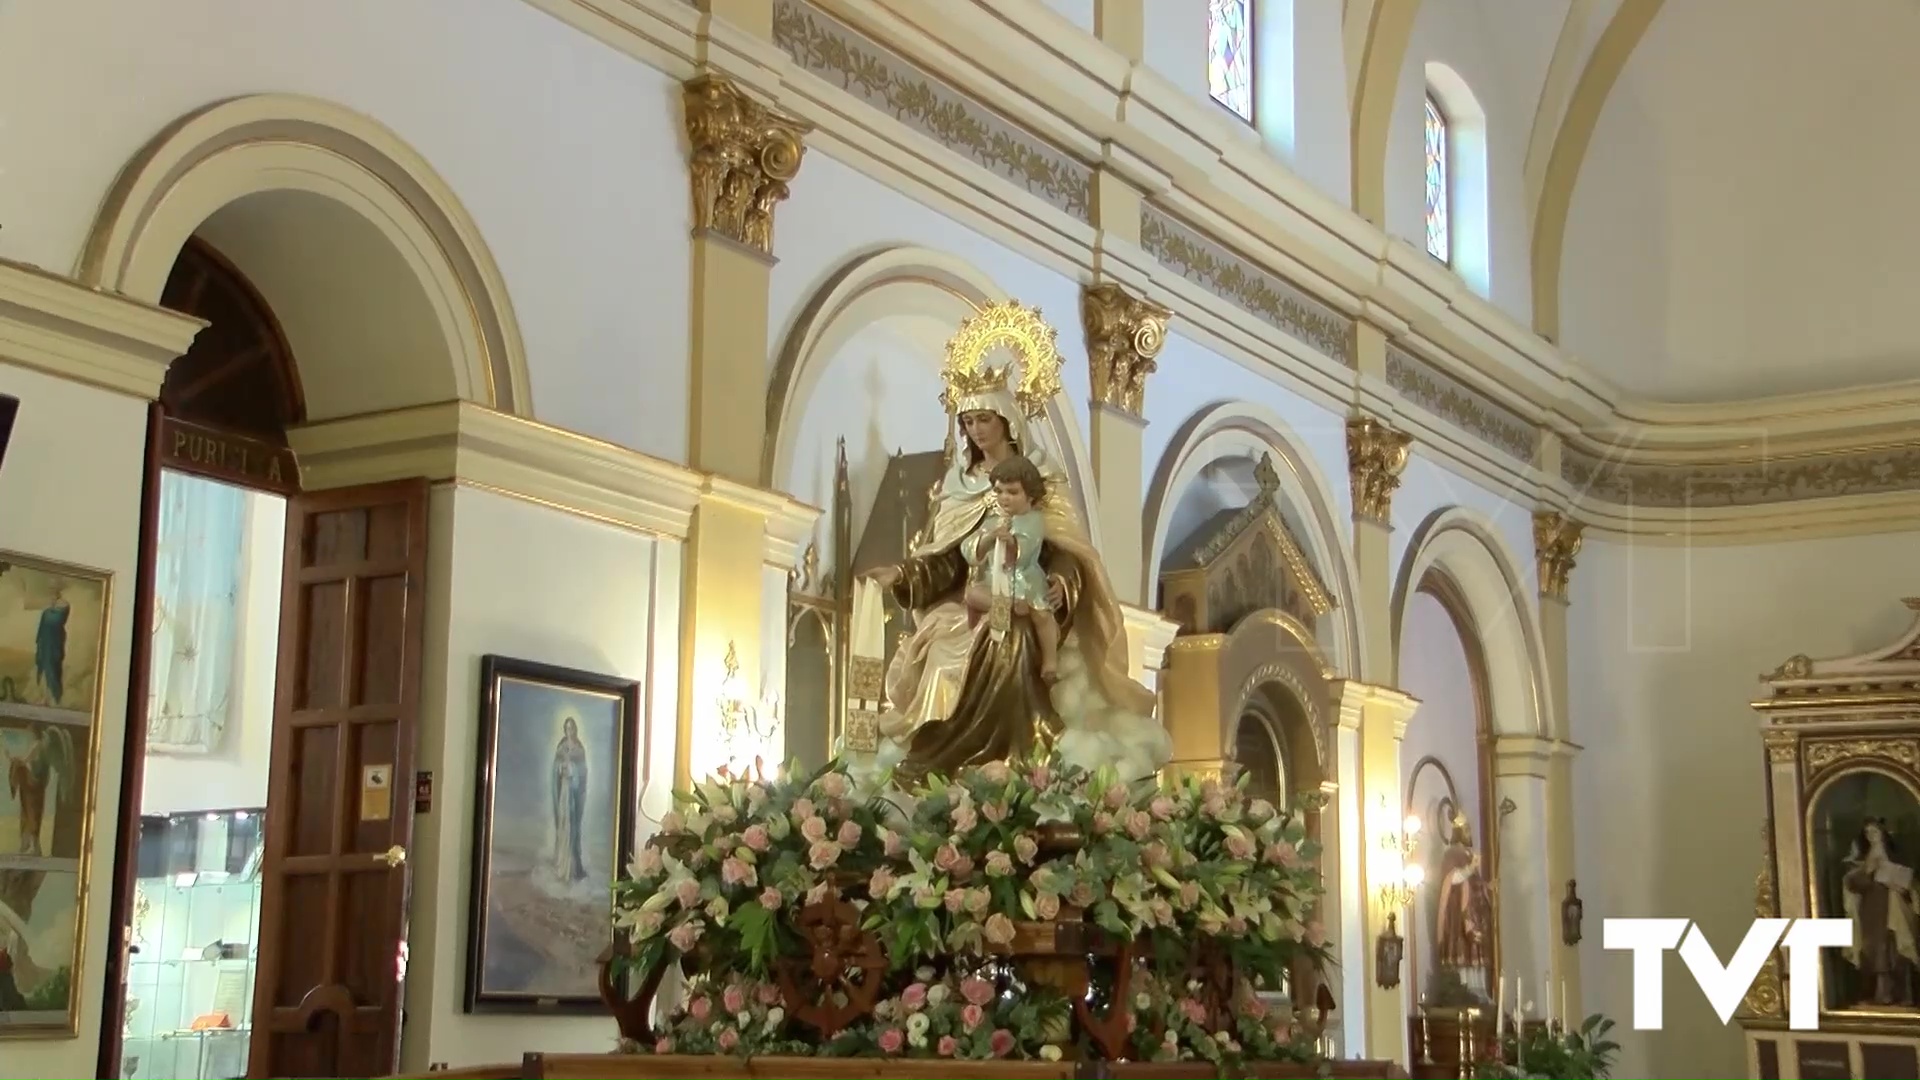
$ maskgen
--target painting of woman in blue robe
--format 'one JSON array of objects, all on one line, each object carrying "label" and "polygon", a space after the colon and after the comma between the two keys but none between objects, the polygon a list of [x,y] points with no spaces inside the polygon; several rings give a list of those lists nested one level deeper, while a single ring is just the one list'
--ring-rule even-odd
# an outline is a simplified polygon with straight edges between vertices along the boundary
[{"label": "painting of woman in blue robe", "polygon": [[67,648],[67,628],[72,609],[63,591],[41,612],[36,635],[35,662],[35,677],[53,705],[60,706],[64,691],[64,672]]},{"label": "painting of woman in blue robe", "polygon": [[569,715],[563,722],[563,733],[555,748],[552,771],[553,872],[558,881],[568,885],[585,880],[589,876],[582,850],[582,819],[585,812],[589,773],[586,748],[579,736],[577,719]]}]

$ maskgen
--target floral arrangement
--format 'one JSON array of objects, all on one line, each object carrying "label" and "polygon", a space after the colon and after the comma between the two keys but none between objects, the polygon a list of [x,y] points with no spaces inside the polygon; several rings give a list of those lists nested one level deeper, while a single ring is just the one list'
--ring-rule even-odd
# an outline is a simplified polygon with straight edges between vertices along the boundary
[{"label": "floral arrangement", "polygon": [[1590,1015],[1577,1029],[1528,1024],[1524,1035],[1509,1029],[1502,1042],[1502,1061],[1481,1062],[1475,1069],[1478,1080],[1604,1080],[1608,1075],[1620,1046],[1608,1037],[1615,1022],[1599,1014]]},{"label": "floral arrangement", "polygon": [[[917,1056],[962,1059],[1058,1057],[1074,1040],[1075,995],[1124,1024],[1130,1053],[1152,1059],[1300,1059],[1311,1055],[1289,1016],[1269,1016],[1259,992],[1280,989],[1294,963],[1324,964],[1327,941],[1308,913],[1321,889],[1302,814],[1247,796],[1243,787],[1195,778],[1127,783],[1106,770],[1090,773],[1039,756],[930,779],[907,796],[862,796],[842,767],[774,778],[720,776],[695,785],[616,887],[616,921],[630,943],[624,962],[645,972],[676,962],[691,974],[685,998],[650,1049],[660,1052]],[[820,949],[818,909],[848,904],[873,955],[835,958],[833,974],[867,965],[865,977],[826,995],[850,1016],[823,1040],[799,1024],[782,990]],[[1123,980],[1089,988],[1060,982],[1025,960],[1067,922],[1130,950],[1126,1000],[1114,1000]]]}]

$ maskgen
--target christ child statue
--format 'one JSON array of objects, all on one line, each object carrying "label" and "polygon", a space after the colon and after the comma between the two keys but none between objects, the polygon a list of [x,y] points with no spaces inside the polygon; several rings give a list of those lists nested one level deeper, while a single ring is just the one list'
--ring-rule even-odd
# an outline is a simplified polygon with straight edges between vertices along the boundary
[{"label": "christ child statue", "polygon": [[1046,480],[1029,459],[1016,455],[1000,461],[990,472],[999,513],[989,519],[979,538],[965,549],[972,571],[966,597],[969,609],[994,617],[1001,606],[1010,617],[1027,619],[1039,646],[1041,680],[1050,685],[1056,681],[1059,632],[1048,597],[1049,584],[1040,560],[1044,537],[1044,515],[1035,506],[1046,495]]}]

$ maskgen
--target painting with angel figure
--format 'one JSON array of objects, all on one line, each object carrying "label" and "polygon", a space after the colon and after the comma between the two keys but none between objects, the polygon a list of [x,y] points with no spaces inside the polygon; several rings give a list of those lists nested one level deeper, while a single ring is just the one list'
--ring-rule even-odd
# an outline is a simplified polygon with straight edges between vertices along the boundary
[{"label": "painting with angel figure", "polygon": [[611,677],[496,656],[482,657],[482,694],[466,1004],[468,1011],[591,1011],[600,1009],[596,965],[610,940],[612,885],[629,861],[637,758],[639,683]]}]

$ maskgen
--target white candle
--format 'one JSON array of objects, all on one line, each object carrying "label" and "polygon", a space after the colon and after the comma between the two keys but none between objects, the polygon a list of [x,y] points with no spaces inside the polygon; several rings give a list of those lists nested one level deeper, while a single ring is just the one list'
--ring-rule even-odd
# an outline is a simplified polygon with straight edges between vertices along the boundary
[{"label": "white candle", "polygon": [[1496,1002],[1496,1038],[1504,1038],[1506,1016],[1505,1003],[1505,978],[1503,973],[1498,976],[1498,986]]},{"label": "white candle", "polygon": [[1560,984],[1560,1018],[1563,1028],[1571,1028],[1571,1018],[1568,1005],[1568,993],[1566,981],[1563,979]]},{"label": "white candle", "polygon": [[1516,1016],[1517,1022],[1521,1029],[1521,1034],[1524,1034],[1524,1024],[1527,1006],[1524,991],[1524,978],[1516,975]]}]

